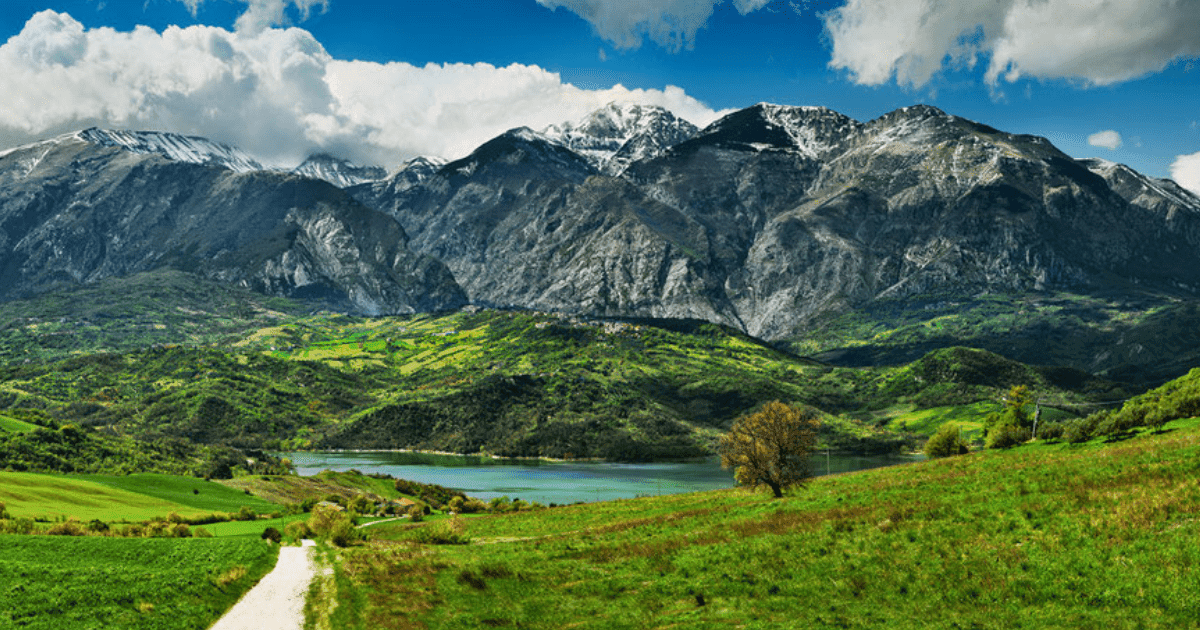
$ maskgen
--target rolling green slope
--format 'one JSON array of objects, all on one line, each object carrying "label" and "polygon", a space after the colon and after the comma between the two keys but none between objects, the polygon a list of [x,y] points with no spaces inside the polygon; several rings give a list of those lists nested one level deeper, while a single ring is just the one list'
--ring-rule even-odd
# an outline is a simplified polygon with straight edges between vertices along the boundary
[{"label": "rolling green slope", "polygon": [[1147,432],[1119,443],[1048,443],[821,478],[781,499],[735,490],[609,502],[477,518],[459,522],[471,545],[411,546],[422,536],[406,526],[373,526],[374,543],[340,553],[335,596],[329,591],[311,607],[338,628],[478,627],[573,628],[781,628],[802,625],[818,628],[1176,628],[1200,626],[1194,595],[1200,587],[1200,549],[1194,543],[1200,532],[1200,420],[1171,422],[1162,434]]},{"label": "rolling green slope", "polygon": [[128,520],[145,520],[175,512],[185,516],[198,516],[214,510],[183,503],[140,491],[123,488],[80,477],[26,473],[0,472],[0,501],[14,517],[53,520],[72,518],[85,522],[95,519],[105,521]]}]

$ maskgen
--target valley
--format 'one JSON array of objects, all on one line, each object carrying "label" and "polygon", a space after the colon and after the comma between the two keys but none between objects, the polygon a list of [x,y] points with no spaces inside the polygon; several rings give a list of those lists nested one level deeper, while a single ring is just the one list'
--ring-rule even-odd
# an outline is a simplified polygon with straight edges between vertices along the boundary
[{"label": "valley", "polygon": [[[659,107],[610,105],[569,124],[505,131],[456,160],[416,157],[392,171],[316,154],[294,169],[266,168],[235,147],[179,134],[86,129],[0,153],[0,504],[0,592],[15,596],[0,624],[206,628],[274,564],[278,546],[314,536],[328,572],[313,581],[306,616],[316,627],[775,627],[801,616],[825,627],[997,627],[996,619],[1020,617],[1039,627],[1182,627],[1194,624],[1197,437],[1200,430],[1200,196],[1109,161],[1072,159],[1043,138],[1004,132],[927,106],[905,107],[863,123],[827,108],[757,104],[698,129]],[[481,502],[450,488],[346,470],[297,475],[289,453],[399,451],[562,461],[564,466],[686,465],[711,457],[734,422],[775,400],[812,409],[819,418],[817,452],[882,457],[912,456],[944,428],[959,431],[966,454],[813,479],[777,501],[738,488],[551,506],[494,491]],[[53,567],[56,553],[80,557],[68,570]]]}]

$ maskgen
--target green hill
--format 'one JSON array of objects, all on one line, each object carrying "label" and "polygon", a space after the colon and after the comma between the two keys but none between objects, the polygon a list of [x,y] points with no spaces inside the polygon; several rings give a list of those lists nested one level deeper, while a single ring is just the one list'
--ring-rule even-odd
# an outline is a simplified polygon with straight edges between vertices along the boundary
[{"label": "green hill", "polygon": [[[336,557],[336,586],[311,607],[338,628],[478,627],[573,628],[780,628],[801,625],[819,628],[1179,628],[1200,626],[1194,595],[1200,587],[1197,510],[1200,505],[1200,420],[1169,423],[1166,433],[1147,433],[1119,443],[1041,444],[816,479],[782,499],[735,490],[618,501],[460,520],[468,546],[414,546],[421,530],[391,525],[373,527],[374,543],[341,551]],[[420,527],[448,527],[433,521]]]}]

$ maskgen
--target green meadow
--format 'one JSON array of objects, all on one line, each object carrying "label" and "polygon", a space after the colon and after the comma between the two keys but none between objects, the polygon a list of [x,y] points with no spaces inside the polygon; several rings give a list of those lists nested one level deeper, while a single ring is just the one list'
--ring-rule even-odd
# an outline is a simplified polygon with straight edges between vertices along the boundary
[{"label": "green meadow", "polygon": [[22,433],[32,431],[37,428],[37,425],[4,416],[0,416],[0,432]]},{"label": "green meadow", "polygon": [[14,517],[49,520],[72,518],[81,521],[99,520],[108,522],[145,520],[164,516],[172,512],[185,516],[196,516],[213,511],[194,507],[175,501],[78,477],[26,473],[0,472],[0,501]]},{"label": "green meadow", "polygon": [[[328,554],[337,574],[313,591],[311,624],[343,628],[453,628],[476,627],[571,628],[1179,628],[1200,626],[1200,545],[1200,420],[1170,422],[1162,434],[1146,430],[1116,442],[1044,443],[816,479],[782,499],[738,490],[639,499],[414,525],[381,524],[370,528],[374,541]],[[453,527],[468,545],[429,545],[421,529]]]},{"label": "green meadow", "polygon": [[216,482],[201,479],[154,473],[140,473],[128,475],[81,475],[76,478],[101,484],[108,487],[148,496],[185,506],[189,509],[207,512],[236,512],[243,507],[248,507],[257,513],[268,513],[280,509],[278,505]]},{"label": "green meadow", "polygon": [[166,539],[0,535],[0,627],[34,630],[93,629],[183,630],[208,628],[276,563],[277,547],[258,539]]}]

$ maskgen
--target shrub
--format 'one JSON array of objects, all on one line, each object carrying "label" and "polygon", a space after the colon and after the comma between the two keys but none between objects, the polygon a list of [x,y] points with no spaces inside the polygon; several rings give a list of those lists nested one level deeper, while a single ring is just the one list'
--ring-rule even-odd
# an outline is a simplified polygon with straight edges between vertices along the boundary
[{"label": "shrub", "polygon": [[1060,440],[1064,438],[1066,427],[1065,423],[1058,422],[1044,425],[1040,428],[1038,438],[1045,440]]},{"label": "shrub", "polygon": [[959,426],[954,423],[946,423],[939,428],[935,435],[930,438],[925,445],[924,452],[927,457],[931,459],[940,458],[968,453],[969,449],[967,442],[962,439]]},{"label": "shrub", "polygon": [[104,533],[109,531],[109,525],[103,521],[98,519],[94,519],[86,525],[86,529],[90,532],[97,533]]},{"label": "shrub", "polygon": [[374,513],[375,509],[374,503],[364,496],[358,495],[351,500],[348,507],[355,512],[361,515]]},{"label": "shrub", "polygon": [[326,538],[336,546],[343,547],[359,542],[365,538],[362,532],[355,528],[354,524],[349,515],[330,508],[323,508],[319,507],[314,510],[307,523],[308,528],[314,535]]},{"label": "shrub", "polygon": [[178,523],[171,526],[169,531],[171,536],[177,538],[185,538],[192,537],[192,533],[189,525],[185,523]]},{"label": "shrub", "polygon": [[48,535],[65,536],[85,536],[87,533],[83,526],[82,527],[78,521],[70,520],[65,522],[59,523],[51,527],[47,532]]},{"label": "shrub", "polygon": [[6,520],[11,518],[11,515],[7,512],[6,505],[2,502],[0,502],[0,520]]},{"label": "shrub", "polygon": [[282,541],[282,533],[274,527],[266,527],[261,535],[261,539],[270,541],[277,544]]},{"label": "shrub", "polygon": [[422,505],[414,504],[408,508],[407,514],[412,522],[421,522],[424,518],[425,513]]},{"label": "shrub", "polygon": [[27,535],[33,533],[35,526],[33,519],[24,518],[11,519],[0,520],[0,534],[16,534]]},{"label": "shrub", "polygon": [[257,514],[250,508],[246,506],[242,506],[234,516],[234,519],[240,521],[251,521],[257,519]]},{"label": "shrub", "polygon": [[354,526],[354,524],[347,519],[336,523],[328,535],[329,541],[338,547],[348,547],[359,543],[365,540],[365,534]]},{"label": "shrub", "polygon": [[1030,439],[1030,431],[1026,429],[1010,424],[1004,424],[993,427],[987,436],[986,447],[990,449],[1003,449],[1008,448],[1022,444]]},{"label": "shrub", "polygon": [[284,532],[289,539],[296,540],[307,539],[312,537],[313,533],[305,521],[293,521],[285,526]]},{"label": "shrub", "polygon": [[212,538],[213,534],[204,528],[202,527],[197,527],[193,532],[194,537],[199,538]]}]

